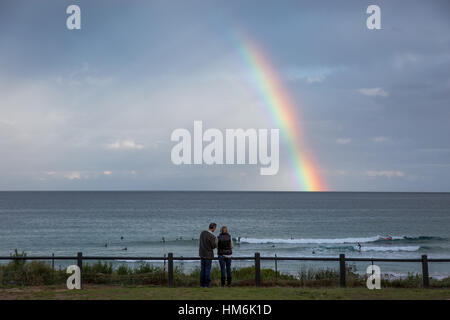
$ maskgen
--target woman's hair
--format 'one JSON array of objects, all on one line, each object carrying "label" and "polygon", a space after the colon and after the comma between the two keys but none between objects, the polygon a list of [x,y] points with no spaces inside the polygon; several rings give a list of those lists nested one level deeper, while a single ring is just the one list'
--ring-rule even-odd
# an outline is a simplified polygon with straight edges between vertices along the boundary
[{"label": "woman's hair", "polygon": [[228,233],[228,228],[226,226],[222,226],[220,229],[220,233]]}]

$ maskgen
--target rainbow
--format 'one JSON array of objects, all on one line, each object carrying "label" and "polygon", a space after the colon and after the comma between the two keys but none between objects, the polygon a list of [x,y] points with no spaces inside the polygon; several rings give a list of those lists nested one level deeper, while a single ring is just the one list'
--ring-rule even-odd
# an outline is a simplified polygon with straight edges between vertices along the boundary
[{"label": "rainbow", "polygon": [[262,50],[249,40],[240,35],[236,38],[238,44],[239,52],[250,74],[258,92],[262,98],[264,105],[275,125],[281,129],[281,135],[287,146],[289,151],[289,156],[295,173],[294,178],[299,189],[303,191],[321,191],[326,190],[324,183],[319,173],[318,166],[309,153],[304,137],[301,131],[301,126],[298,114],[287,93],[282,86],[277,74],[264,55]]}]

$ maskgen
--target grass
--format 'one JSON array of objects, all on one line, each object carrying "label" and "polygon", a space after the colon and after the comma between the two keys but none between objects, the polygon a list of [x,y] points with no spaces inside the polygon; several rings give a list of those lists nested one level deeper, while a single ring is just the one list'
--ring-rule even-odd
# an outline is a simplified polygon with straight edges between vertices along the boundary
[{"label": "grass", "polygon": [[0,289],[0,299],[36,299],[53,300],[57,299],[70,300],[106,300],[115,299],[125,300],[129,299],[176,300],[245,300],[249,299],[264,300],[373,300],[377,299],[390,300],[413,300],[417,299],[446,300],[450,299],[450,289],[416,289],[394,288],[384,288],[380,290],[369,290],[365,288],[307,288],[285,287],[265,287],[261,288],[249,287],[236,287],[226,288],[214,287],[210,289],[185,287],[171,288],[156,286],[119,286],[97,285],[87,285],[81,290],[67,290],[64,286],[58,285],[42,286]]}]

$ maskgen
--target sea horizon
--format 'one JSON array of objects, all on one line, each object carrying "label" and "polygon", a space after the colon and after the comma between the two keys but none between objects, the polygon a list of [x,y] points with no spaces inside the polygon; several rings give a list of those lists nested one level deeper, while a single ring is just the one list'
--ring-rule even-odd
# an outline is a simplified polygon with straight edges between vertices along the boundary
[{"label": "sea horizon", "polygon": [[450,191],[329,191],[331,190],[323,191],[312,191],[290,190],[200,190],[168,190],[160,189],[150,190],[129,189],[105,190],[106,189],[98,190],[71,190],[67,189],[65,190],[0,190],[0,192],[208,192],[247,193],[313,193],[378,193],[408,193],[419,194],[423,193],[425,194],[430,193],[445,194],[450,193]]}]

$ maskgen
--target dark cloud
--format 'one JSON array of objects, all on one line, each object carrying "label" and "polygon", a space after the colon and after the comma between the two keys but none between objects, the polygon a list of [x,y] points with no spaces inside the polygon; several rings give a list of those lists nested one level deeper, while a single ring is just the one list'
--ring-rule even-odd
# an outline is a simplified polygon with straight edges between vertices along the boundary
[{"label": "dark cloud", "polygon": [[[192,126],[193,120],[204,120],[207,126],[221,128],[272,126],[261,108],[259,97],[247,84],[248,71],[242,66],[234,36],[239,31],[255,41],[270,59],[302,116],[301,124],[311,150],[331,190],[450,191],[449,149],[450,120],[450,6],[448,1],[376,1],[382,11],[382,30],[367,30],[365,9],[373,1],[205,1],[109,1],[101,4],[93,1],[76,1],[82,9],[82,31],[70,31],[65,28],[65,8],[74,1],[44,1],[31,5],[28,1],[16,0],[0,2],[0,149],[0,189],[249,189],[282,190],[294,188],[286,152],[282,152],[280,173],[278,177],[262,178],[255,167],[176,167],[170,161],[170,134],[175,128]],[[112,150],[106,146],[130,141],[143,147]]]}]

